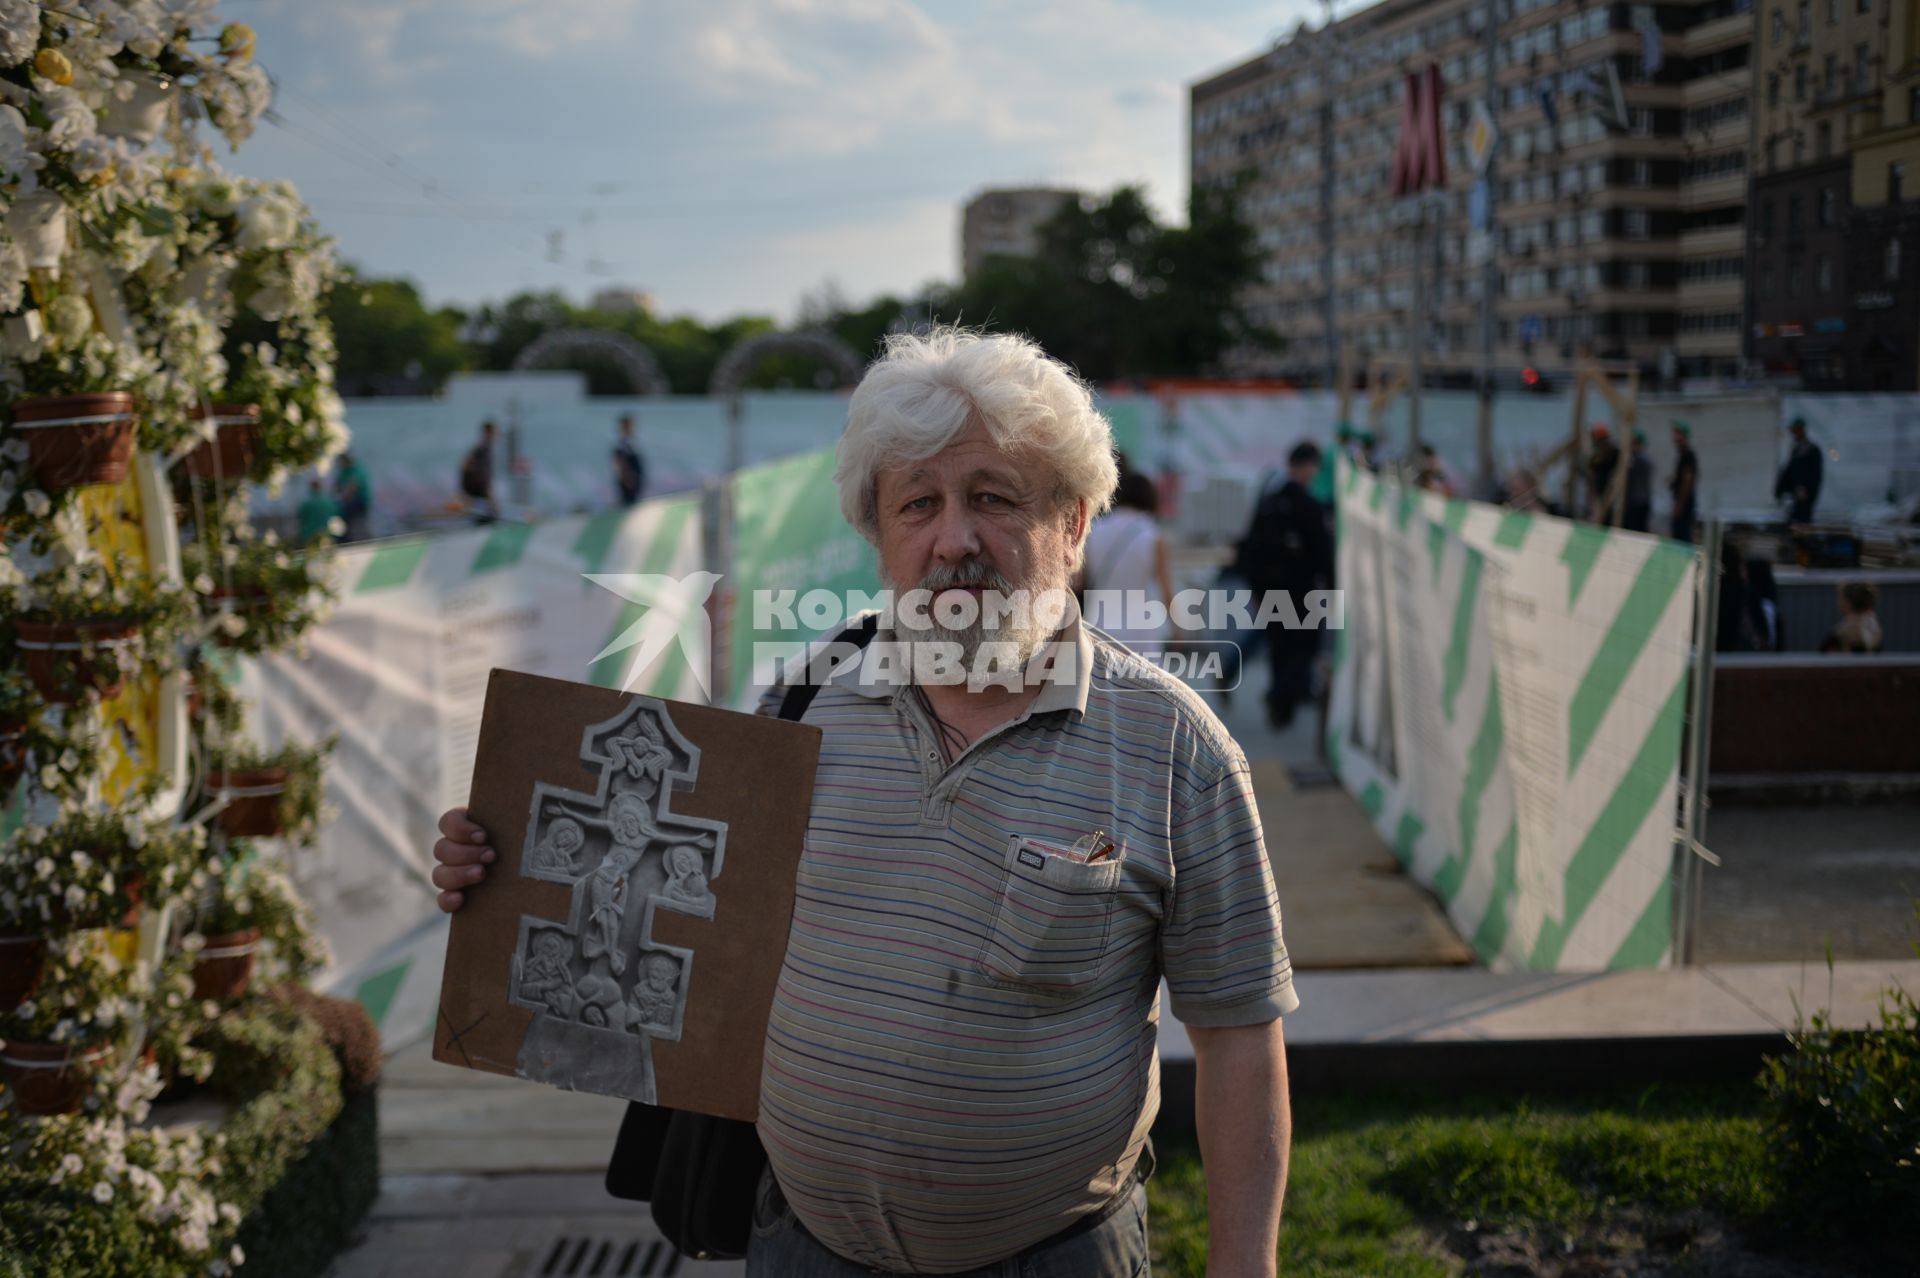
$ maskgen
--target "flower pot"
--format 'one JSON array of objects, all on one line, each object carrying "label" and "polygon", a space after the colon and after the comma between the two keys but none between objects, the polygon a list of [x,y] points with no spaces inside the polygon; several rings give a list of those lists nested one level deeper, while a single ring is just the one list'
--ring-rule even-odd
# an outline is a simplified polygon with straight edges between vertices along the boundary
[{"label": "flower pot", "polygon": [[137,420],[132,394],[117,391],[76,395],[23,398],[14,403],[12,430],[26,442],[36,483],[51,492],[88,485],[118,483],[124,480],[135,445]]},{"label": "flower pot", "polygon": [[118,695],[124,679],[118,664],[118,649],[133,640],[139,632],[138,623],[112,619],[75,623],[38,622],[22,618],[16,622],[17,643],[25,671],[43,700],[51,704],[71,704],[82,689],[93,688],[105,699]]},{"label": "flower pot", "polygon": [[46,942],[43,936],[0,936],[0,1013],[11,1012],[32,994],[37,987],[44,970],[46,953]]},{"label": "flower pot", "polygon": [[257,927],[236,932],[209,936],[193,969],[194,999],[222,1002],[239,997],[246,992],[252,974],[261,934]]},{"label": "flower pot", "polygon": [[53,269],[59,266],[67,242],[68,210],[64,199],[56,192],[43,189],[16,197],[5,213],[7,229],[30,269]]},{"label": "flower pot", "polygon": [[215,439],[202,442],[185,455],[183,462],[184,472],[193,478],[235,483],[245,481],[250,470],[259,429],[259,410],[256,404],[217,404],[196,410],[195,420],[211,419],[216,429]]},{"label": "flower pot", "polygon": [[123,139],[143,145],[152,142],[165,126],[167,115],[179,90],[171,79],[140,71],[123,71],[120,78],[123,85],[130,85],[132,91],[123,99],[117,91],[109,92],[99,131],[109,137]]},{"label": "flower pot", "polygon": [[273,837],[283,832],[279,809],[288,775],[286,768],[274,768],[216,772],[209,778],[208,789],[213,797],[225,794],[230,801],[215,817],[221,830],[230,838]]},{"label": "flower pot", "polygon": [[7,1041],[0,1049],[0,1073],[12,1093],[15,1110],[25,1115],[50,1116],[71,1113],[78,1109],[92,1079],[101,1069],[110,1049],[106,1043],[85,1045]]}]

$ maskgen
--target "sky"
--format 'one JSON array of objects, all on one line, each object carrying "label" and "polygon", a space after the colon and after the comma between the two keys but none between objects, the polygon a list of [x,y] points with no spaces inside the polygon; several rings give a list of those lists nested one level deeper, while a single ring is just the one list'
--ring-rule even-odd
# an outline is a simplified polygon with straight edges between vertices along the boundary
[{"label": "sky", "polygon": [[224,163],[240,173],[294,181],[349,260],[371,275],[411,277],[432,304],[470,305],[525,289],[557,288],[582,302],[600,287],[633,286],[653,294],[659,312],[713,320],[749,312],[791,321],[803,297],[830,287],[853,302],[958,276],[959,206],[985,186],[1062,185],[1097,191],[1138,182],[1165,217],[1184,216],[1188,84],[1253,55],[1320,7],[1306,0],[626,0],[224,0],[219,14],[256,28],[258,56],[276,81],[275,118]]}]

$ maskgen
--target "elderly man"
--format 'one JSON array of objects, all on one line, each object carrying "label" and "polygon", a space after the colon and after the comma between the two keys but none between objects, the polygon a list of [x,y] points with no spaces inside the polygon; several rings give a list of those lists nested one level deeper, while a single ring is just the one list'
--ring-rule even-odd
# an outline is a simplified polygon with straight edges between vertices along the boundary
[{"label": "elderly man", "polygon": [[[989,640],[1067,677],[993,680],[880,679],[866,662],[821,686],[806,717],[824,732],[794,914],[767,1034],[758,1129],[768,1155],[748,1272],[797,1278],[884,1273],[1107,1276],[1146,1274],[1147,1135],[1159,1104],[1156,1038],[1162,979],[1195,1048],[1199,1134],[1210,1203],[1210,1274],[1272,1275],[1291,1126],[1280,1016],[1297,1007],[1275,891],[1243,754],[1211,712],[1182,685],[1140,662],[1069,609],[1062,625],[1048,626],[1039,608],[1000,627],[935,628],[970,661]],[[1089,521],[1107,505],[1116,482],[1110,432],[1082,383],[1024,339],[941,330],[893,339],[853,396],[836,474],[844,513],[876,546],[887,585],[933,592],[937,616],[956,594],[1063,591],[1077,568]],[[450,911],[492,858],[483,833],[457,809],[443,816],[433,879]],[[874,643],[920,641],[902,612]]]}]

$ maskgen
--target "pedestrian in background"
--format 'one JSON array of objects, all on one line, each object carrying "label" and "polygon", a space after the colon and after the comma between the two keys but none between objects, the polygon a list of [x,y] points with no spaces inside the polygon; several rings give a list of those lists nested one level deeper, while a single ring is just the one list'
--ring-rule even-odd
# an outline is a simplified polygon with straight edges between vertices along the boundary
[{"label": "pedestrian in background", "polygon": [[1586,476],[1588,491],[1586,513],[1589,520],[1596,523],[1607,522],[1609,513],[1607,506],[1615,473],[1621,461],[1620,450],[1612,440],[1609,426],[1603,423],[1595,423],[1590,429],[1590,448],[1586,461]]},{"label": "pedestrian in background", "polygon": [[1697,498],[1699,478],[1698,460],[1691,443],[1691,429],[1687,422],[1676,420],[1672,423],[1672,437],[1676,458],[1670,489],[1672,504],[1670,532],[1673,539],[1693,543],[1697,516]]},{"label": "pedestrian in background", "polygon": [[320,478],[316,477],[311,480],[309,493],[296,508],[296,540],[304,547],[335,533],[334,522],[338,514],[336,504],[325,492]]},{"label": "pedestrian in background", "polygon": [[461,493],[467,500],[476,522],[487,523],[493,520],[497,511],[493,493],[494,462],[493,455],[497,428],[492,420],[482,422],[479,441],[467,453],[460,468],[459,483]]},{"label": "pedestrian in background", "polygon": [[633,414],[624,414],[618,420],[617,435],[612,454],[615,486],[618,503],[624,507],[631,507],[640,501],[645,490],[646,471],[645,462],[634,441],[636,422]]},{"label": "pedestrian in background", "polygon": [[1820,448],[1809,439],[1805,417],[1795,417],[1790,426],[1792,443],[1788,459],[1779,472],[1774,492],[1776,500],[1785,498],[1789,504],[1787,519],[1792,524],[1811,523],[1823,480],[1823,461]]},{"label": "pedestrian in background", "polygon": [[[1300,442],[1290,453],[1287,483],[1262,498],[1248,533],[1239,548],[1239,563],[1254,592],[1256,604],[1265,591],[1283,591],[1291,593],[1295,614],[1303,613],[1306,592],[1331,585],[1333,578],[1333,544],[1328,532],[1325,509],[1312,497],[1310,487],[1322,461],[1320,451],[1312,442]],[[1263,636],[1270,658],[1271,680],[1266,699],[1269,723],[1276,731],[1291,725],[1297,705],[1312,696],[1312,667],[1321,640],[1318,628],[1288,628],[1275,624]]]},{"label": "pedestrian in background", "polygon": [[1756,641],[1761,651],[1784,651],[1784,644],[1779,615],[1777,584],[1770,563],[1764,559],[1752,558],[1746,565],[1750,616],[1756,631]]},{"label": "pedestrian in background", "polygon": [[1883,630],[1877,615],[1878,590],[1872,583],[1848,582],[1838,588],[1840,619],[1821,646],[1821,653],[1854,654],[1876,654],[1882,651],[1884,640]]},{"label": "pedestrian in background", "polygon": [[1638,532],[1648,532],[1651,526],[1653,466],[1647,451],[1647,437],[1644,431],[1636,429],[1633,434],[1630,454],[1627,462],[1628,468],[1621,525],[1625,529]]},{"label": "pedestrian in background", "polygon": [[1090,619],[1111,637],[1137,651],[1151,654],[1163,652],[1172,636],[1170,620],[1155,626],[1134,627],[1135,612],[1153,602],[1168,606],[1173,597],[1169,550],[1157,522],[1158,494],[1152,478],[1128,465],[1123,455],[1112,508],[1094,521],[1088,534],[1082,569],[1083,590],[1119,592],[1107,597],[1109,609],[1116,604],[1123,610],[1118,617],[1095,608]]},{"label": "pedestrian in background", "polygon": [[369,527],[371,500],[370,478],[365,468],[351,451],[345,451],[338,458],[332,491],[344,526],[341,541],[365,540],[370,534]]}]

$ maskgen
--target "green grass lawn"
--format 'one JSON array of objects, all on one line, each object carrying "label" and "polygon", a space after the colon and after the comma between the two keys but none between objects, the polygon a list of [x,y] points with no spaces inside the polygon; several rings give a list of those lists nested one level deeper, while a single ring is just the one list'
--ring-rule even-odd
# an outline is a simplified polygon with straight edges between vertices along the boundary
[{"label": "green grass lawn", "polygon": [[[1296,1128],[1279,1258],[1282,1275],[1428,1276],[1463,1273],[1479,1237],[1523,1232],[1545,1252],[1564,1257],[1570,1239],[1577,1252],[1630,1252],[1650,1235],[1665,1250],[1683,1253],[1703,1221],[1765,1221],[1774,1201],[1759,1090],[1749,1085],[1707,1089],[1662,1088],[1590,1098],[1529,1099],[1486,1095],[1406,1096],[1315,1101],[1295,1098]],[[1194,1149],[1167,1148],[1150,1187],[1156,1276],[1201,1278],[1205,1272],[1207,1216],[1204,1178]]]}]

